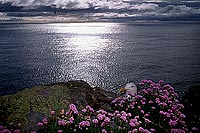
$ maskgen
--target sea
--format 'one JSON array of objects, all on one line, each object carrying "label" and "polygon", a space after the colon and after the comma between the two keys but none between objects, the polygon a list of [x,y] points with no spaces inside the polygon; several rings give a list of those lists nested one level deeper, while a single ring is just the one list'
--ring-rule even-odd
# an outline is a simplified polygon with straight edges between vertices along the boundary
[{"label": "sea", "polygon": [[171,84],[176,90],[182,92],[195,85],[200,85],[200,23],[188,22],[136,22],[122,23],[100,22],[87,22],[83,23],[31,23],[0,23],[0,95],[12,94],[22,90],[28,88],[38,85],[43,85],[69,81],[74,80],[82,80],[87,82],[93,87],[100,87],[106,90],[111,91],[124,85],[129,82],[139,83],[142,79],[148,79],[157,82],[162,79],[167,83]]}]

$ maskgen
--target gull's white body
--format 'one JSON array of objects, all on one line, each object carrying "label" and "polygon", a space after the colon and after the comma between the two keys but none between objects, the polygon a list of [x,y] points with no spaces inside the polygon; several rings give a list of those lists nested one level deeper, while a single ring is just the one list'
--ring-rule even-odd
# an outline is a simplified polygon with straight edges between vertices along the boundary
[{"label": "gull's white body", "polygon": [[124,88],[126,89],[126,94],[137,94],[137,87],[134,83],[130,82],[132,83],[127,83]]}]

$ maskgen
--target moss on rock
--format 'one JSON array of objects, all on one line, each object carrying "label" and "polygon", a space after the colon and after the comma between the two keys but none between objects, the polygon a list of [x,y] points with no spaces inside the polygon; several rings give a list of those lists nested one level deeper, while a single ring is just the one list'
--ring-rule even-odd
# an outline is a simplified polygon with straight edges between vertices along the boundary
[{"label": "moss on rock", "polygon": [[108,92],[100,88],[93,88],[87,83],[83,81],[70,81],[65,83],[59,83],[48,85],[36,86],[36,87],[24,89],[24,90],[15,94],[3,96],[0,97],[0,112],[1,114],[0,119],[2,120],[0,123],[3,125],[12,123],[14,125],[19,126],[20,124],[22,130],[28,132],[32,130],[36,130],[37,128],[36,124],[44,117],[49,115],[51,110],[61,111],[63,109],[67,109],[69,104],[74,103],[79,110],[87,105],[89,105],[96,109],[102,108],[109,111],[112,110],[110,103],[116,96],[114,93]]}]

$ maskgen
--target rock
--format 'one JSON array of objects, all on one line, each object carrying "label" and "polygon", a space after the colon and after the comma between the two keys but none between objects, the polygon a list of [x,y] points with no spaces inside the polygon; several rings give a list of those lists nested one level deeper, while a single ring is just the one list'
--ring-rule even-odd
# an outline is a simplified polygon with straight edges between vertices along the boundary
[{"label": "rock", "polygon": [[24,132],[29,132],[37,129],[37,123],[42,120],[45,116],[50,116],[50,111],[53,110],[60,111],[63,109],[68,109],[68,105],[72,103],[76,105],[78,109],[81,109],[88,105],[92,106],[95,109],[104,109],[108,111],[112,111],[111,101],[118,96],[113,93],[109,92],[97,87],[93,88],[87,83],[83,81],[79,80],[80,81],[71,81],[64,83],[57,83],[49,85],[43,85],[25,89],[22,91],[15,94],[3,96],[0,97],[0,117],[1,121],[0,124],[3,125],[12,123],[16,125],[20,125]]},{"label": "rock", "polygon": [[182,98],[180,102],[184,105],[183,115],[184,113],[186,116],[186,124],[190,126],[189,128],[191,129],[193,127],[198,127],[200,130],[200,110],[199,106],[200,96],[200,85],[195,85],[197,86],[193,86],[186,91]]}]

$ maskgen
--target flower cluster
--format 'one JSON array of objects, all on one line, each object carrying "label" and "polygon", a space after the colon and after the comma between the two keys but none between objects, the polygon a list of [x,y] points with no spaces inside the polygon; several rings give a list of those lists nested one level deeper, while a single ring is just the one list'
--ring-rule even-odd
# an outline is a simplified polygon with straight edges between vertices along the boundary
[{"label": "flower cluster", "polygon": [[124,97],[118,98],[113,101],[113,103],[118,110],[125,110],[133,115],[135,118],[130,120],[129,123],[129,132],[169,132],[173,133],[180,132],[188,132],[187,126],[184,121],[185,115],[181,113],[181,111],[184,107],[177,99],[177,94],[172,86],[168,84],[164,84],[163,80],[158,82],[160,83],[155,83],[150,80],[144,80],[139,83],[139,85],[142,90],[138,92],[138,94],[137,95],[129,94],[125,99]]},{"label": "flower cluster", "polygon": [[21,133],[21,130],[19,129],[12,129],[14,128],[9,129],[5,127],[1,126],[0,127],[0,133]]}]

